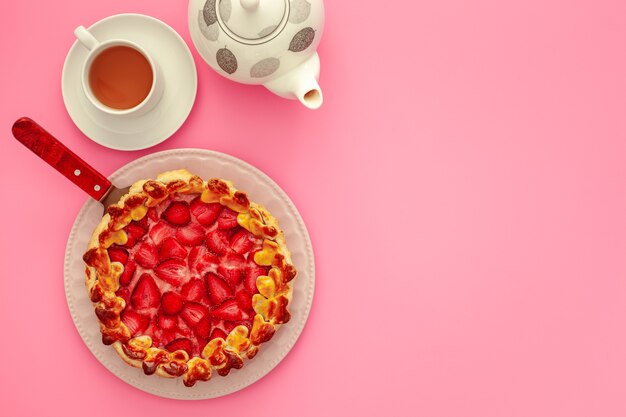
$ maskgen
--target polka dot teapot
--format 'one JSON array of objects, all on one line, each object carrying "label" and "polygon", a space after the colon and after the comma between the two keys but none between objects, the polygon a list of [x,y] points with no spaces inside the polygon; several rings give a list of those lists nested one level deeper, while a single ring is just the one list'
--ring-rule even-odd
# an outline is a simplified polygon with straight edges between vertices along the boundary
[{"label": "polka dot teapot", "polygon": [[191,37],[199,53],[210,66],[222,75],[234,81],[249,84],[261,84],[279,96],[298,100],[307,107],[315,110],[322,105],[322,93],[318,83],[320,63],[316,49],[322,34],[324,18],[323,0],[189,0],[189,22]]}]

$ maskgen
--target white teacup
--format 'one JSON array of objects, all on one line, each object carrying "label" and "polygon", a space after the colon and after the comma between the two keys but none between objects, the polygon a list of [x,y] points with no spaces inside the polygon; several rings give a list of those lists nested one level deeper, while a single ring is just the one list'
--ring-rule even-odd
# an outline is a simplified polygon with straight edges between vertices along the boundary
[{"label": "white teacup", "polygon": [[[82,74],[82,87],[85,94],[91,104],[100,111],[115,116],[135,117],[145,114],[154,108],[162,96],[163,90],[163,83],[162,78],[159,73],[159,69],[155,62],[145,50],[137,44],[131,41],[123,39],[108,40],[104,42],[100,42],[82,25],[75,29],[74,33],[80,43],[90,51],[83,65]],[[143,100],[132,107],[120,109],[108,106],[98,99],[92,88],[89,80],[93,62],[101,53],[115,46],[122,46],[131,48],[140,53],[146,60],[149,63],[152,74],[152,83],[149,91]]]}]

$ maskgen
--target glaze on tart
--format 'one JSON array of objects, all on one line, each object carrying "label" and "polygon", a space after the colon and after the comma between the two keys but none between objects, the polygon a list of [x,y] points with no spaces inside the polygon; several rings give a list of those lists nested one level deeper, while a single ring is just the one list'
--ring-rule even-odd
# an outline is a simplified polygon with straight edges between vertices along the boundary
[{"label": "glaze on tart", "polygon": [[203,180],[185,170],[164,172],[154,180],[142,180],[132,185],[129,192],[116,204],[109,207],[93,234],[83,258],[86,264],[86,286],[100,324],[103,344],[111,345],[126,363],[143,369],[144,373],[168,377],[182,377],[185,386],[193,386],[197,380],[208,381],[215,370],[222,377],[243,366],[245,358],[250,359],[256,355],[261,344],[271,339],[277,329],[291,318],[287,306],[292,296],[291,281],[296,275],[285,240],[276,220],[264,207],[249,201],[246,194],[235,189],[230,182],[219,179]]}]

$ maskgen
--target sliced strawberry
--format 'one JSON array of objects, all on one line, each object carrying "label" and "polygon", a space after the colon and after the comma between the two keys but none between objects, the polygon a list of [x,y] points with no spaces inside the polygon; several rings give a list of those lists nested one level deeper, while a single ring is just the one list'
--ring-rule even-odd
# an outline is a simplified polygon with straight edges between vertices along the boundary
[{"label": "sliced strawberry", "polygon": [[161,331],[158,326],[156,320],[152,320],[150,324],[143,334],[153,337],[156,335],[161,333]]},{"label": "sliced strawberry", "polygon": [[170,343],[179,337],[176,331],[177,330],[163,330],[160,332],[160,336],[158,340],[159,341],[154,342],[156,346],[163,347]]},{"label": "sliced strawberry", "polygon": [[134,276],[136,269],[136,264],[133,260],[129,260],[125,266],[123,271],[119,278],[119,280],[120,284],[125,286],[129,284],[132,280]]},{"label": "sliced strawberry", "polygon": [[197,246],[190,249],[189,252],[188,260],[188,264],[191,270],[195,269],[195,266],[199,259],[203,254],[207,252],[207,249],[203,246]]},{"label": "sliced strawberry", "polygon": [[269,271],[269,267],[260,266],[256,264],[251,264],[245,269],[244,274],[244,287],[250,294],[254,294],[258,293],[256,282],[257,277],[261,275],[267,275]]},{"label": "sliced strawberry", "polygon": [[235,288],[242,280],[245,267],[245,258],[241,255],[234,252],[229,252],[224,255],[220,264],[217,269],[218,273],[223,277],[224,277],[231,287]]},{"label": "sliced strawberry", "polygon": [[244,268],[246,265],[246,260],[244,255],[231,251],[226,253],[222,259],[221,263],[227,266],[235,268]]},{"label": "sliced strawberry", "polygon": [[238,225],[237,218],[238,213],[234,211],[225,207],[224,207],[217,220],[219,230],[220,229],[230,229],[235,227]]},{"label": "sliced strawberry", "polygon": [[175,259],[169,259],[159,264],[154,270],[157,277],[161,279],[174,286],[179,286],[185,278],[187,274],[187,268],[185,260]]},{"label": "sliced strawberry", "polygon": [[157,247],[160,246],[163,241],[169,237],[173,236],[175,232],[175,229],[164,222],[159,222],[153,226],[149,233],[149,235],[153,242]]},{"label": "sliced strawberry", "polygon": [[146,234],[146,230],[135,222],[131,222],[131,223],[127,225],[124,229],[127,235],[127,241],[125,246],[129,248],[134,247],[138,240],[139,240]]},{"label": "sliced strawberry", "polygon": [[213,273],[208,273],[206,276],[207,286],[209,294],[210,299],[214,304],[219,305],[223,303],[224,301],[233,297],[233,293],[229,285],[225,282],[220,277]]},{"label": "sliced strawberry", "polygon": [[199,338],[203,340],[208,340],[210,335],[211,329],[211,323],[210,318],[206,317],[201,320],[200,320],[195,329],[195,335]]},{"label": "sliced strawberry", "polygon": [[220,318],[226,321],[237,321],[246,320],[250,317],[245,311],[240,308],[236,300],[230,300],[225,302],[220,306],[211,312],[211,315],[214,317]]},{"label": "sliced strawberry", "polygon": [[186,323],[182,318],[180,314],[179,313],[178,320],[178,325],[177,334],[181,337],[185,337],[192,338],[193,336],[193,329],[189,327]]},{"label": "sliced strawberry", "polygon": [[205,272],[211,271],[215,271],[219,262],[219,258],[213,254],[209,252],[207,248],[203,246],[198,246],[191,249],[189,257],[189,263],[191,271],[196,271],[200,275],[204,275]]},{"label": "sliced strawberry", "polygon": [[253,234],[242,228],[238,231],[230,238],[230,246],[235,252],[243,255],[247,252],[253,247],[255,242],[255,238]]},{"label": "sliced strawberry", "polygon": [[134,259],[136,263],[145,268],[153,268],[159,263],[158,254],[157,250],[155,246],[149,243],[144,242],[139,245],[134,255]]},{"label": "sliced strawberry", "polygon": [[202,319],[206,317],[208,313],[208,309],[204,306],[198,303],[193,302],[189,302],[184,305],[180,315],[184,322],[190,327],[194,328]]},{"label": "sliced strawberry", "polygon": [[129,288],[125,287],[121,287],[116,291],[115,295],[125,300],[126,306],[130,305],[130,300],[131,292]]},{"label": "sliced strawberry", "polygon": [[151,275],[147,273],[143,273],[139,279],[131,296],[131,304],[133,308],[138,309],[157,307],[160,303],[161,293],[156,283]]},{"label": "sliced strawberry", "polygon": [[183,305],[183,301],[182,297],[178,294],[174,292],[169,291],[164,293],[162,297],[161,304],[163,311],[167,314],[171,315],[176,314],[182,310]]},{"label": "sliced strawberry", "polygon": [[121,318],[122,322],[127,326],[132,336],[143,333],[148,327],[150,323],[150,317],[143,315],[131,310],[127,310],[122,313]]},{"label": "sliced strawberry", "polygon": [[239,306],[244,310],[252,310],[252,297],[250,293],[249,293],[245,290],[239,290],[235,295],[235,297]]},{"label": "sliced strawberry", "polygon": [[165,346],[165,349],[170,352],[174,352],[178,350],[182,350],[187,352],[191,356],[193,352],[192,343],[189,339],[185,338],[179,338],[172,341]]},{"label": "sliced strawberry", "polygon": [[133,222],[135,223],[141,227],[146,231],[149,230],[150,224],[149,218],[147,215],[145,216],[139,220]]},{"label": "sliced strawberry", "polygon": [[226,339],[227,335],[222,329],[218,328],[214,328],[209,338],[211,340],[218,338]]},{"label": "sliced strawberry", "polygon": [[199,302],[204,300],[207,294],[207,290],[204,281],[200,279],[196,278],[191,280],[184,284],[181,291],[181,295],[185,300],[190,301]]},{"label": "sliced strawberry", "polygon": [[224,321],[223,325],[226,332],[228,334],[239,324],[231,321]]},{"label": "sliced strawberry", "polygon": [[173,237],[170,237],[164,240],[159,251],[159,256],[160,260],[164,260],[172,258],[182,259],[186,258],[188,254],[186,249]]},{"label": "sliced strawberry", "polygon": [[246,320],[242,321],[237,324],[242,325],[243,325],[247,327],[249,331],[251,331],[253,324],[255,312],[253,311],[249,311],[248,314],[249,314],[249,318]]},{"label": "sliced strawberry", "polygon": [[108,254],[111,262],[119,262],[126,266],[129,255],[127,250],[120,246],[115,245],[108,248]]},{"label": "sliced strawberry", "polygon": [[195,246],[199,245],[204,241],[205,237],[205,231],[203,227],[196,223],[192,223],[185,227],[179,228],[176,232],[176,238],[183,244],[189,246]]},{"label": "sliced strawberry", "polygon": [[234,289],[241,281],[243,274],[242,269],[225,267],[224,265],[219,265],[217,271],[226,281]]},{"label": "sliced strawberry", "polygon": [[223,230],[214,230],[207,233],[206,242],[207,245],[210,250],[219,255],[226,253],[229,249],[228,234]]},{"label": "sliced strawberry", "polygon": [[190,214],[189,207],[187,203],[183,201],[173,201],[162,214],[161,217],[167,221],[171,224],[175,226],[183,226],[188,224],[191,219]]},{"label": "sliced strawberry", "polygon": [[158,215],[155,208],[153,207],[152,207],[148,209],[146,217],[152,221],[153,222],[157,222],[158,220]]},{"label": "sliced strawberry", "polygon": [[173,316],[162,314],[161,313],[158,317],[157,322],[158,327],[162,329],[163,330],[170,330],[174,331],[178,329],[178,320],[177,316]]},{"label": "sliced strawberry", "polygon": [[212,224],[216,220],[220,213],[222,209],[221,204],[217,203],[204,203],[199,197],[190,202],[190,208],[191,212],[196,218],[199,223],[206,226]]}]

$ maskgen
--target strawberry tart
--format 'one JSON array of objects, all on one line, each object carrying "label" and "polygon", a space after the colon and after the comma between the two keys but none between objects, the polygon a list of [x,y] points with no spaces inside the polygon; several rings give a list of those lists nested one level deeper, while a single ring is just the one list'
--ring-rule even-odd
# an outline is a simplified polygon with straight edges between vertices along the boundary
[{"label": "strawberry tart", "polygon": [[123,360],[131,366],[142,368],[145,374],[173,378],[181,377],[186,386],[193,386],[198,380],[208,381],[214,372],[224,377],[233,369],[241,369],[245,360],[255,357],[261,344],[270,340],[279,327],[290,320],[288,307],[292,294],[291,280],[297,275],[276,219],[262,206],[250,201],[245,193],[234,188],[230,182],[220,179],[204,180],[185,170],[164,172],[155,179],[136,182],[119,202],[109,207],[94,232],[83,258],[86,264],[86,286],[98,320],[104,344],[111,345]]}]

